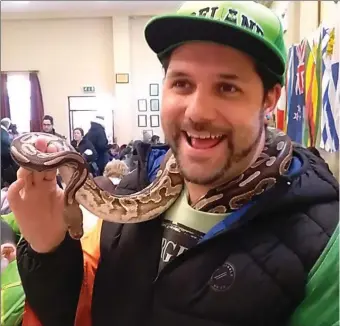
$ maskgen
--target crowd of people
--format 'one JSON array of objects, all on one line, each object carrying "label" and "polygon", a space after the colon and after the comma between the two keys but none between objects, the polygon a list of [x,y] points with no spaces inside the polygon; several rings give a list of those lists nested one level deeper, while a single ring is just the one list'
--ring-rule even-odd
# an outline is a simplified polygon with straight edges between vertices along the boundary
[{"label": "crowd of people", "polygon": [[[113,166],[117,165],[120,171],[121,162],[126,165],[128,171],[132,171],[137,165],[135,158],[134,151],[135,145],[139,140],[132,141],[128,144],[124,144],[120,146],[116,143],[109,144],[104,125],[104,120],[102,116],[97,115],[92,119],[90,129],[85,133],[82,128],[76,127],[73,131],[73,137],[70,144],[84,157],[88,165],[88,169],[93,177],[97,177],[104,176],[108,178],[117,186],[118,178],[114,170]],[[10,155],[10,145],[12,140],[19,135],[15,124],[13,124],[9,118],[2,118],[1,123],[1,189],[6,188],[16,180],[16,174],[18,167]],[[50,115],[44,115],[41,132],[48,133],[66,139],[66,137],[56,132],[54,125],[54,118]],[[143,141],[155,145],[160,144],[160,138],[156,135],[151,136],[147,133],[143,135]],[[62,188],[62,181],[58,175],[57,178],[58,183]]]}]

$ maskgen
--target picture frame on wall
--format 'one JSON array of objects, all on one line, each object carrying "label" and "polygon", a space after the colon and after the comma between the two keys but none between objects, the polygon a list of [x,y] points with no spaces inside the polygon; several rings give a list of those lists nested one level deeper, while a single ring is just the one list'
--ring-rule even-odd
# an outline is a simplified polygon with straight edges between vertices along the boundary
[{"label": "picture frame on wall", "polygon": [[147,100],[145,99],[138,99],[138,111],[141,112],[146,112],[147,110]]},{"label": "picture frame on wall", "polygon": [[157,84],[150,84],[149,87],[149,95],[152,96],[159,96],[159,85]]},{"label": "picture frame on wall", "polygon": [[147,115],[138,115],[138,127],[147,127]]},{"label": "picture frame on wall", "polygon": [[150,115],[150,127],[158,127],[160,126],[160,122],[159,115]]},{"label": "picture frame on wall", "polygon": [[159,111],[159,100],[157,99],[151,99],[150,102],[150,110],[153,111]]},{"label": "picture frame on wall", "polygon": [[116,76],[116,83],[119,84],[128,84],[129,82],[129,74],[127,73],[117,73]]}]

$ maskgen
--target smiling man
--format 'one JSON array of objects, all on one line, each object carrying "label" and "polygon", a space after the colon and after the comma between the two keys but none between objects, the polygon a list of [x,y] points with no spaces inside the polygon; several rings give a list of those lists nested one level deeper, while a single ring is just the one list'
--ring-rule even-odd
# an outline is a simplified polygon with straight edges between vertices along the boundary
[{"label": "smiling man", "polygon": [[[118,224],[100,221],[97,227],[80,241],[70,239],[63,221],[63,190],[56,189],[53,172],[34,173],[20,169],[17,182],[9,189],[9,200],[25,240],[18,245],[18,264],[27,299],[24,325],[131,326],[188,326],[278,326],[287,325],[294,312],[305,298],[309,272],[314,273],[338,223],[338,184],[322,159],[292,142],[284,133],[267,127],[267,117],[274,109],[280,96],[286,67],[286,52],[280,20],[267,8],[254,2],[243,1],[189,2],[184,4],[176,14],[156,17],[145,28],[146,40],[164,67],[164,79],[161,120],[168,147],[139,143],[135,150],[139,161],[138,168],[123,179],[116,190],[119,195],[126,195],[143,189],[157,180],[159,171],[172,153],[183,178],[183,190],[171,207],[165,211],[160,205],[158,216],[150,221],[134,224]],[[328,318],[314,326],[329,325],[333,322]],[[43,147],[48,151],[57,150],[46,143]],[[164,201],[168,200],[166,192],[161,192]],[[320,292],[328,294],[326,284]]]}]

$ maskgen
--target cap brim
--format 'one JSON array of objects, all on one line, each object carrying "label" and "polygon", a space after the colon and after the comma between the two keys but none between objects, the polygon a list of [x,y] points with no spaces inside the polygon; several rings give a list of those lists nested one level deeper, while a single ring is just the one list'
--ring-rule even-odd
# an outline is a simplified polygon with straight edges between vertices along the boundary
[{"label": "cap brim", "polygon": [[150,21],[145,30],[145,37],[148,44],[153,51],[157,54],[160,59],[175,48],[184,43],[191,41],[207,41],[230,46],[246,53],[258,61],[264,64],[269,70],[280,78],[284,75],[285,69],[285,62],[280,53],[265,39],[262,36],[246,31],[242,28],[227,22],[214,21],[203,17],[173,15],[171,16],[163,16],[157,17]]}]

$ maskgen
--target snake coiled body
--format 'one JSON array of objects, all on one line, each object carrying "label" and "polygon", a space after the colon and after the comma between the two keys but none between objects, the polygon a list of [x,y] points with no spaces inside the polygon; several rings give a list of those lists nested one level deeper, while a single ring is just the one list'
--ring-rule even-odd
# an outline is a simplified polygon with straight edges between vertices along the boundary
[{"label": "snake coiled body", "polygon": [[[34,171],[44,171],[58,169],[63,181],[66,185],[65,194],[65,208],[64,217],[71,236],[76,239],[80,239],[83,233],[82,222],[82,213],[78,204],[83,206],[92,213],[103,220],[119,223],[134,223],[143,222],[155,218],[168,209],[178,197],[182,191],[184,182],[174,155],[169,151],[166,156],[154,182],[144,189],[134,194],[121,196],[111,194],[99,188],[92,177],[88,173],[86,161],[73,147],[64,140],[54,135],[42,133],[32,132],[20,136],[13,140],[11,147],[11,154],[13,158],[21,167]],[[292,145],[288,137],[280,132],[276,132],[274,137],[269,137],[264,150],[255,163],[244,173],[225,185],[208,192],[206,196],[196,203],[194,208],[215,213],[222,213],[239,208],[253,197],[260,194],[275,184],[277,176],[286,172],[290,163],[292,151]],[[50,143],[54,143],[59,150],[55,153],[43,153],[37,150],[35,146],[36,140],[42,136]]]}]

